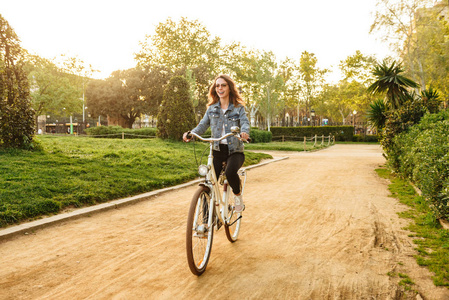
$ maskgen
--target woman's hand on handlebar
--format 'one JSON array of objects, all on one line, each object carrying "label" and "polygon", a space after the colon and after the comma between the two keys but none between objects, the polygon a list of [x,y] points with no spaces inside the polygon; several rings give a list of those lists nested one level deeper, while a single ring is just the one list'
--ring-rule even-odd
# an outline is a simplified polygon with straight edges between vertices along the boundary
[{"label": "woman's hand on handlebar", "polygon": [[246,132],[242,132],[240,135],[240,137],[246,140],[247,142],[249,140],[249,136]]},{"label": "woman's hand on handlebar", "polygon": [[191,136],[190,131],[186,132],[183,134],[183,141],[186,142],[190,142],[191,138],[192,140],[192,134]]}]

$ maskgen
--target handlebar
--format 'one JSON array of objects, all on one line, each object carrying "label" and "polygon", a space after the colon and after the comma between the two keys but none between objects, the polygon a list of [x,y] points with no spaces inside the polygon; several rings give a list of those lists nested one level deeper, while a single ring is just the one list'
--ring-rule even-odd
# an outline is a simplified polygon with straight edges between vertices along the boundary
[{"label": "handlebar", "polygon": [[220,141],[231,136],[235,136],[240,140],[247,143],[251,140],[250,138],[247,140],[241,137],[240,136],[239,132],[233,132],[226,134],[223,136],[219,138],[204,138],[194,132],[189,131],[187,134],[187,138],[191,140],[192,136],[197,138],[203,141],[211,143],[216,141]]}]

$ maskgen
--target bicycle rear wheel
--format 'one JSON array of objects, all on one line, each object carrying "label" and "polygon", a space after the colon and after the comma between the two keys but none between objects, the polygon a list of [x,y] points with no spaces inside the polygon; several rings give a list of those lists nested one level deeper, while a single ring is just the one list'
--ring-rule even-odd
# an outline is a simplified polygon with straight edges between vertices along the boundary
[{"label": "bicycle rear wheel", "polygon": [[234,210],[235,202],[234,197],[231,196],[231,192],[228,184],[227,190],[228,200],[228,213],[230,217],[228,218],[230,219],[225,222],[225,229],[226,235],[228,240],[233,243],[237,240],[240,229],[241,223],[241,213],[235,213]]},{"label": "bicycle rear wheel", "polygon": [[214,232],[213,228],[215,223],[213,219],[214,215],[214,209],[209,209],[210,205],[210,197],[208,188],[204,187],[200,187],[195,193],[191,202],[188,217],[186,235],[186,247],[188,264],[191,271],[194,275],[200,276],[205,270],[210,257]]}]

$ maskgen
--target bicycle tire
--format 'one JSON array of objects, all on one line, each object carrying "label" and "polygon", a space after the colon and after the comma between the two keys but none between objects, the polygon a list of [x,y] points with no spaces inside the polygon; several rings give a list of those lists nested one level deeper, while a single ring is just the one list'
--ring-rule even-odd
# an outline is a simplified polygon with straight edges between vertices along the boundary
[{"label": "bicycle tire", "polygon": [[[203,274],[206,269],[210,257],[212,246],[215,220],[213,219],[210,227],[206,226],[208,222],[209,218],[214,218],[214,209],[212,209],[212,214],[209,209],[210,201],[209,188],[202,186],[195,193],[191,202],[187,221],[186,240],[187,261],[190,269],[193,274],[199,276]],[[201,224],[195,227],[195,219],[202,220]]]},{"label": "bicycle tire", "polygon": [[228,220],[230,221],[225,222],[225,226],[224,226],[227,238],[231,243],[233,243],[238,239],[239,231],[240,233],[241,221],[241,213],[235,213],[234,214],[233,209],[235,205],[233,196],[232,198],[230,193],[231,193],[229,185],[228,185],[227,189],[228,201],[228,211],[231,215],[232,214],[230,219]]}]

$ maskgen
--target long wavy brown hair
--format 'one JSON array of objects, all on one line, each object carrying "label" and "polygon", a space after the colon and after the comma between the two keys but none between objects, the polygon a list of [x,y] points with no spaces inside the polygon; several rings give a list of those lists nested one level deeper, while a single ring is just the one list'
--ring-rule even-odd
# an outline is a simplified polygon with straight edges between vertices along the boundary
[{"label": "long wavy brown hair", "polygon": [[240,94],[235,83],[231,77],[227,75],[223,75],[218,75],[214,80],[209,90],[209,92],[208,97],[209,101],[206,106],[208,106],[212,105],[218,102],[220,98],[219,97],[216,91],[216,81],[220,78],[224,79],[227,83],[229,87],[229,97],[230,103],[232,103],[236,108],[239,104],[245,107],[245,103]]}]

